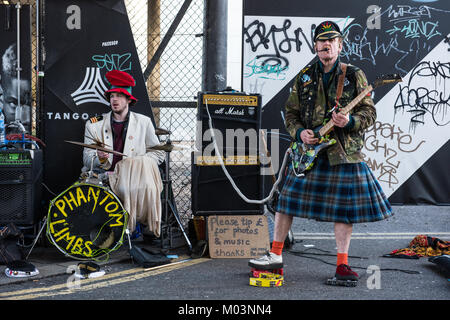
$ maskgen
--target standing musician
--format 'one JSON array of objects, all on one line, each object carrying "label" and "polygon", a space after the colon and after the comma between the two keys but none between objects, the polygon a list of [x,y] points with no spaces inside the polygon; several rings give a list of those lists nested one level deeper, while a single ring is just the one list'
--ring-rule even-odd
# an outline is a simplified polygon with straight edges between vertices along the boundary
[{"label": "standing musician", "polygon": [[101,116],[91,118],[86,122],[84,144],[100,144],[104,147],[126,155],[126,157],[119,155],[89,148],[84,148],[83,154],[84,172],[89,171],[92,165],[93,171],[101,174],[106,172],[112,191],[120,198],[130,215],[128,226],[130,231],[135,231],[136,221],[141,222],[149,228],[158,237],[161,218],[161,207],[160,194],[162,190],[162,182],[158,166],[164,161],[164,152],[159,150],[148,151],[148,148],[161,144],[155,133],[155,129],[150,117],[130,111],[129,108],[138,101],[132,94],[132,89],[135,85],[135,81],[131,75],[125,72],[117,70],[112,70],[105,75],[112,87],[104,93],[110,103],[111,111]]},{"label": "standing musician", "polygon": [[[330,120],[334,122],[334,131],[330,134],[337,141],[319,154],[312,169],[305,171],[305,176],[297,177],[291,168],[281,191],[276,210],[275,221],[274,239],[271,250],[264,256],[249,261],[249,266],[260,269],[274,269],[283,267],[282,254],[284,242],[292,224],[294,216],[328,222],[334,222],[334,231],[337,249],[337,265],[334,277],[340,281],[358,281],[358,275],[348,266],[348,255],[353,223],[371,222],[385,219],[393,215],[390,205],[378,182],[364,161],[361,151],[364,139],[364,131],[376,121],[376,110],[370,94],[363,98],[349,114],[342,114],[335,110],[330,112],[336,106],[345,106],[368,86],[366,77],[362,70],[350,64],[346,65],[340,62],[339,56],[343,45],[343,36],[337,24],[331,21],[324,21],[317,26],[314,33],[314,47],[319,60],[304,68],[296,77],[286,105],[286,127],[293,139],[300,143],[315,144],[319,142],[312,129],[317,127]],[[344,73],[341,81],[342,91],[341,97],[337,97],[338,87],[338,77]]]}]

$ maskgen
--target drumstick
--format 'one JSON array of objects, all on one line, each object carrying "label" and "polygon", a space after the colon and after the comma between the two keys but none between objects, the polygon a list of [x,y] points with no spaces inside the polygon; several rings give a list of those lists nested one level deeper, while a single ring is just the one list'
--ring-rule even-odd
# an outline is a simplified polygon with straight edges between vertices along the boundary
[{"label": "drumstick", "polygon": [[95,143],[96,144],[100,146],[107,147],[105,146],[110,147],[111,147],[111,146],[105,143],[101,142],[96,133],[97,138],[93,138],[95,137],[85,135],[85,137],[86,137],[94,141]]}]

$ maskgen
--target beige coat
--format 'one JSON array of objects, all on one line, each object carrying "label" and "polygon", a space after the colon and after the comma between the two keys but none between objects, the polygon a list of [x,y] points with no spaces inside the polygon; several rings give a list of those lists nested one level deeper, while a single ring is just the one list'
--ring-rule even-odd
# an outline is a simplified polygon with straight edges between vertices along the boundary
[{"label": "beige coat", "polygon": [[[111,189],[121,201],[125,210],[129,213],[128,228],[132,233],[135,229],[137,221],[146,225],[156,236],[160,236],[161,214],[161,194],[163,186],[158,166],[164,159],[165,151],[151,151],[147,152],[147,148],[160,144],[153,125],[149,117],[130,111],[128,127],[123,153],[127,156],[117,163],[114,172],[108,176]],[[100,121],[90,121],[86,123],[84,143],[89,144],[94,143],[92,137],[104,143],[106,148],[113,149],[113,138],[111,124],[111,112],[104,114]],[[108,170],[111,166],[114,154],[109,154],[108,162],[101,164],[96,154],[96,150],[84,148],[83,157],[83,171],[89,171],[93,160],[93,169],[101,169]]]},{"label": "beige coat", "polygon": [[[162,163],[165,155],[163,151],[153,151],[147,152],[146,148],[160,144],[159,140],[155,133],[155,130],[150,118],[144,115],[136,113],[130,111],[129,122],[123,153],[129,157],[145,155],[154,158],[158,164]],[[102,120],[95,122],[88,120],[86,124],[85,131],[84,143],[89,144],[95,143],[92,138],[94,138],[104,143],[106,148],[113,149],[113,137],[111,125],[111,112],[103,114]],[[88,171],[91,167],[91,161],[94,161],[93,166],[94,170],[99,168],[107,170],[111,167],[113,156],[112,152],[109,155],[108,161],[102,165],[96,155],[96,150],[84,148],[83,155],[83,162],[84,166],[83,171]]]}]

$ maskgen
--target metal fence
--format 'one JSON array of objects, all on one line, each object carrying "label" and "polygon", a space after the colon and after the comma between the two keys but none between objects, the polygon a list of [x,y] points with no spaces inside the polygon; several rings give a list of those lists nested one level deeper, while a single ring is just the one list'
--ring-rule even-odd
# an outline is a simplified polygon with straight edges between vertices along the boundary
[{"label": "metal fence", "polygon": [[[184,223],[191,217],[191,151],[195,141],[196,121],[196,95],[201,89],[202,74],[203,30],[203,0],[125,0],[130,23],[144,76],[147,80],[147,87],[157,127],[171,131],[170,136],[162,136],[163,141],[168,138],[183,149],[171,152],[170,171],[177,208]],[[160,52],[163,46],[165,51]],[[159,59],[154,59],[160,54]]]}]

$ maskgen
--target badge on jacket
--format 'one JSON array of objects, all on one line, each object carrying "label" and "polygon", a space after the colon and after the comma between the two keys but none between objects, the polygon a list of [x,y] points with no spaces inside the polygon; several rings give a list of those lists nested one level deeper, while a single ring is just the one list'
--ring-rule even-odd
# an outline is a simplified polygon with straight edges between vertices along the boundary
[{"label": "badge on jacket", "polygon": [[93,116],[95,117],[91,117],[90,120],[91,123],[95,123],[102,120],[103,118],[103,116]]},{"label": "badge on jacket", "polygon": [[311,83],[312,81],[309,75],[305,74],[303,74],[301,79],[303,83],[304,87],[305,86]]}]

